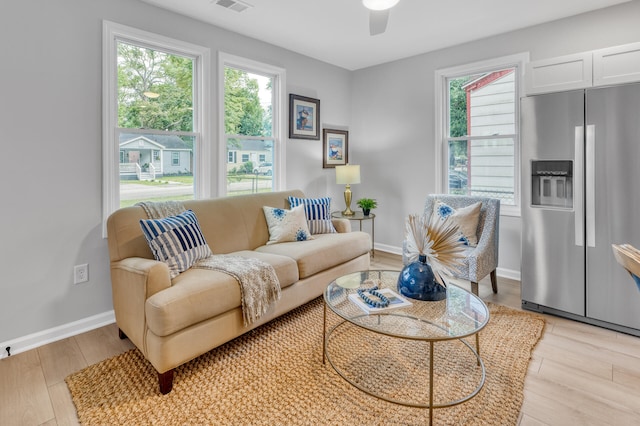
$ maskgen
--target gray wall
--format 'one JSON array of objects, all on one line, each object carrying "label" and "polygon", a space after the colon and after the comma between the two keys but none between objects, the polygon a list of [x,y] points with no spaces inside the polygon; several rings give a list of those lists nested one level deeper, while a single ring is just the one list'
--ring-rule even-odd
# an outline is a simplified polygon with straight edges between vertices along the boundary
[{"label": "gray wall", "polygon": [[[403,218],[410,214],[422,211],[426,194],[438,191],[435,185],[434,90],[436,70],[522,52],[530,52],[530,60],[536,60],[640,41],[640,2],[636,1],[618,6],[465,44],[354,72],[352,90],[351,156],[361,165],[362,184],[353,187],[354,198],[365,196],[378,199],[376,239],[379,243],[392,247],[399,247],[403,238]],[[500,230],[500,255],[499,274],[518,278],[520,269],[520,234],[521,222],[519,217],[502,216]]]},{"label": "gray wall", "polygon": [[[379,199],[376,242],[391,249],[401,246],[403,217],[422,208],[425,194],[435,191],[433,170],[434,70],[445,67],[528,50],[533,60],[640,40],[640,30],[635,21],[640,14],[640,4],[636,2],[591,14],[355,72],[351,72],[150,6],[135,0],[31,0],[5,2],[0,18],[0,119],[3,161],[0,168],[1,222],[4,226],[0,247],[0,343],[111,311],[112,307],[106,241],[101,236],[102,175],[101,170],[101,21],[105,19],[211,48],[212,58],[211,98],[216,100],[216,54],[218,50],[286,68],[288,92],[321,99],[322,127],[350,129],[350,162],[362,165],[362,184],[353,186],[355,200],[363,195]],[[335,184],[334,169],[322,169],[322,141],[286,140],[287,186],[314,196],[329,194],[342,206],[342,188]],[[503,218],[501,230],[501,268],[519,272],[520,218]],[[90,283],[73,287],[72,266],[83,263],[90,264]],[[217,116],[215,101],[211,111]]]},{"label": "gray wall", "polygon": [[[217,113],[217,54],[218,50],[286,68],[288,92],[321,99],[321,119],[325,126],[349,126],[351,72],[309,58],[132,0],[71,0],[29,1],[3,2],[0,18],[0,122],[2,145],[2,165],[0,169],[0,193],[2,197],[0,223],[4,224],[0,247],[0,343],[112,310],[107,244],[101,235],[102,207],[101,136],[102,20],[108,20],[211,48],[211,87],[213,135],[217,135],[216,121]],[[291,140],[285,142],[289,188],[300,188],[310,195],[324,195],[336,187],[330,170],[322,169],[322,141]],[[76,286],[72,284],[73,265],[89,263],[90,283]]]}]

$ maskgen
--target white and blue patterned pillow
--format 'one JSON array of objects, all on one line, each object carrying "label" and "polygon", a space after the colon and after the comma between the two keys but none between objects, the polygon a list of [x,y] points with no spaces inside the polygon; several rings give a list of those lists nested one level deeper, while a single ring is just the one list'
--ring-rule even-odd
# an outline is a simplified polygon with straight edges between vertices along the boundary
[{"label": "white and blue patterned pillow", "polygon": [[478,202],[468,206],[456,209],[440,201],[437,201],[434,206],[434,210],[433,214],[441,220],[450,220],[458,226],[460,233],[460,239],[466,245],[474,247],[477,246],[478,241],[476,233],[477,230],[482,203]]},{"label": "white and blue patterned pillow", "polygon": [[304,241],[313,239],[309,231],[304,210],[304,206],[301,205],[290,210],[265,206],[263,208],[264,214],[268,225],[270,237],[267,244],[272,244],[281,242],[298,241]]},{"label": "white and blue patterned pillow", "polygon": [[178,274],[188,269],[197,261],[212,255],[211,251],[203,236],[195,214],[191,209],[177,215],[159,219],[141,219],[140,224],[144,235],[151,249],[156,260],[167,263],[169,267],[171,278],[175,278]]},{"label": "white and blue patterned pillow", "polygon": [[335,233],[337,232],[331,221],[331,211],[330,207],[331,201],[331,197],[313,198],[301,198],[290,196],[288,198],[289,203],[292,208],[296,207],[300,205],[304,205],[308,226],[311,234],[316,234]]}]

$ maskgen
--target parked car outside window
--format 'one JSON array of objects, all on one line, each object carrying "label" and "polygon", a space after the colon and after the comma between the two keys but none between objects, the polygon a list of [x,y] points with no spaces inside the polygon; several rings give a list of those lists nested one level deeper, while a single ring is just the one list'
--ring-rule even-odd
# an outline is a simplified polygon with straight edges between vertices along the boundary
[{"label": "parked car outside window", "polygon": [[254,173],[256,174],[260,174],[270,176],[272,175],[272,163],[270,162],[262,162],[264,163],[260,163],[258,167],[254,169]]}]

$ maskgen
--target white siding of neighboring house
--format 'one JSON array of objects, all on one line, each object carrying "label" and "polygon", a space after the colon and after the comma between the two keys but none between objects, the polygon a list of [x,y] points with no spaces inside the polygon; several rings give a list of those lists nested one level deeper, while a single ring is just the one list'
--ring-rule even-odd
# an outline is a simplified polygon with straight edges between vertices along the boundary
[{"label": "white siding of neighboring house", "polygon": [[[471,136],[485,136],[497,134],[515,134],[515,84],[514,71],[480,88],[471,92],[470,97],[470,112]],[[514,155],[515,144],[513,140],[497,139],[471,141],[471,193],[479,193],[487,188],[501,188],[508,192],[512,192],[515,172]]]},{"label": "white siding of neighboring house", "polygon": [[[187,174],[191,173],[191,150],[173,150],[169,149],[162,152],[163,174],[180,174],[182,173]],[[178,151],[179,155],[179,165],[173,165],[173,153]]]}]

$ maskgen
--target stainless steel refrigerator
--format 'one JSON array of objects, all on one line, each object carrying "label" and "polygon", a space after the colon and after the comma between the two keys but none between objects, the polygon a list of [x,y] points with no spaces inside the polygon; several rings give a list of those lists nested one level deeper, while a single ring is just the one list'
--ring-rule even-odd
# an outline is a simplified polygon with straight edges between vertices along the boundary
[{"label": "stainless steel refrigerator", "polygon": [[640,336],[640,293],[632,278],[615,260],[611,244],[627,243],[640,249],[640,84],[623,85],[524,97],[521,102],[522,202],[522,261],[521,266],[522,306],[526,309],[555,314]]}]

